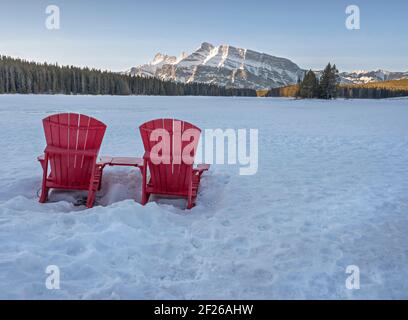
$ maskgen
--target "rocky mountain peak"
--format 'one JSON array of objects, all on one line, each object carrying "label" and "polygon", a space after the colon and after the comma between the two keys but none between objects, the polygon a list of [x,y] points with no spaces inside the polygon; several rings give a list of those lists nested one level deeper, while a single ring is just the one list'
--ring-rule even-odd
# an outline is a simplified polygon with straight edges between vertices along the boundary
[{"label": "rocky mountain peak", "polygon": [[154,76],[164,80],[171,80],[181,82],[199,82],[210,83],[228,87],[262,89],[282,86],[295,83],[299,76],[303,75],[303,71],[294,63],[288,59],[276,57],[254,51],[236,47],[226,44],[215,46],[208,42],[203,42],[197,50],[190,54],[184,53],[177,58],[173,56],[169,56],[161,53],[156,55],[150,64],[131,68],[130,75],[145,75]]}]

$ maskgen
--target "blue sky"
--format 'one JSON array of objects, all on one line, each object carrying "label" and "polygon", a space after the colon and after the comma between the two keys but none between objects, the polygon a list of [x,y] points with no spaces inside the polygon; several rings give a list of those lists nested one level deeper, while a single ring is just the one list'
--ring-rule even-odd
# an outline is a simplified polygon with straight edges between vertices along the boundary
[{"label": "blue sky", "polygon": [[[408,70],[408,0],[303,0],[251,0],[199,0],[156,0],[152,1],[130,0],[12,0],[0,0],[0,53],[34,60],[93,67],[118,71],[149,61],[158,52],[177,55],[182,51],[191,52],[205,41],[215,44],[229,44],[288,58],[304,68],[321,69],[329,61],[335,62],[341,70],[369,69]],[[59,5],[61,12],[61,30],[51,31],[45,28],[45,8],[51,4]],[[345,10],[349,4],[359,5],[361,12],[361,30],[349,31],[345,26],[346,15]]]}]

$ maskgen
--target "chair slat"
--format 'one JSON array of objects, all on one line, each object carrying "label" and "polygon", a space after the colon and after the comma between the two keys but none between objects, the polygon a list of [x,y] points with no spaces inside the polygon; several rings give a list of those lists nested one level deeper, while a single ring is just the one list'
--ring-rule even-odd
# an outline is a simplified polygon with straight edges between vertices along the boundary
[{"label": "chair slat", "polygon": [[[60,131],[60,147],[65,149],[69,149],[69,114],[62,114],[60,115],[59,116],[59,123],[61,124]],[[69,177],[69,157],[64,156],[60,156],[61,170],[61,182],[63,181],[64,182],[68,181]]]}]

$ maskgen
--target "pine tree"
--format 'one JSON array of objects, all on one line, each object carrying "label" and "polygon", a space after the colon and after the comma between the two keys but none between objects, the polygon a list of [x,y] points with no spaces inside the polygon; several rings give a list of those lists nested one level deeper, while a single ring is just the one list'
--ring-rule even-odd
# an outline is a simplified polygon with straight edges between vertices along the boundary
[{"label": "pine tree", "polygon": [[335,65],[331,66],[330,62],[328,64],[324,70],[320,80],[319,90],[320,94],[320,98],[325,99],[333,99],[337,97],[337,88],[339,80],[338,71]]},{"label": "pine tree", "polygon": [[299,87],[299,96],[302,98],[316,98],[318,94],[319,82],[315,74],[312,70],[309,70],[306,74],[303,80],[300,84]]}]

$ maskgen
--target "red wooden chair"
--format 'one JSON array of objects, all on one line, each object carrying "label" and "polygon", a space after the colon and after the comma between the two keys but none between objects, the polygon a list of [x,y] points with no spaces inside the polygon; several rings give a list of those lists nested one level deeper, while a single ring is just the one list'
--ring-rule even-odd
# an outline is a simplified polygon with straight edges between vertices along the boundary
[{"label": "red wooden chair", "polygon": [[[187,122],[173,119],[157,119],[145,123],[140,126],[140,132],[143,142],[145,150],[142,172],[142,204],[144,205],[148,202],[150,194],[161,195],[167,195],[187,198],[187,209],[191,209],[195,204],[200,181],[202,173],[209,169],[210,165],[200,165],[196,168],[193,168],[195,154],[199,140],[201,130],[195,126]],[[170,140],[161,139],[154,137],[155,133],[159,132],[164,129],[169,135]],[[181,135],[188,132],[191,133],[189,141],[181,141]],[[190,156],[191,161],[184,161],[180,155],[186,151]],[[155,145],[160,141],[163,147],[161,152],[155,153]],[[159,163],[165,156],[167,156],[168,162]],[[148,170],[150,174],[150,179],[148,182]]]},{"label": "red wooden chair", "polygon": [[49,116],[43,120],[43,124],[47,146],[42,156],[38,157],[43,169],[43,176],[41,196],[39,201],[43,203],[47,201],[49,188],[80,190],[88,190],[87,207],[92,208],[95,198],[95,193],[101,187],[102,172],[104,165],[96,162],[98,154],[105,132],[106,128],[105,124],[93,118],[83,115],[71,113],[63,113]]}]

